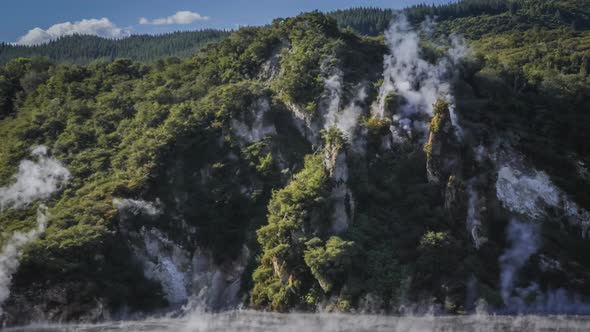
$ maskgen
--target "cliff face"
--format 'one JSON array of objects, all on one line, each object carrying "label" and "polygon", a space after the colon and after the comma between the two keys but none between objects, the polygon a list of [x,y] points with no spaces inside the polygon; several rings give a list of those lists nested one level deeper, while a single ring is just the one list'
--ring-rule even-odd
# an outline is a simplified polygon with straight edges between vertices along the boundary
[{"label": "cliff face", "polygon": [[[589,251],[590,198],[576,186],[588,183],[588,150],[570,138],[584,138],[585,131],[577,129],[565,135],[561,123],[588,121],[588,115],[576,111],[586,100],[556,93],[555,101],[545,94],[542,86],[522,91],[507,72],[496,72],[495,62],[475,53],[458,37],[431,39],[403,18],[396,19],[382,41],[339,30],[334,21],[319,13],[277,21],[265,28],[246,28],[189,59],[169,59],[147,67],[124,59],[82,67],[50,66],[43,73],[48,78],[18,99],[12,116],[0,120],[0,244],[0,319],[3,324],[22,324],[35,320],[104,320],[124,315],[197,308],[219,310],[241,306],[279,311],[312,310],[417,313],[427,310],[448,313],[468,312],[484,300],[490,309],[501,312],[584,311],[590,283]],[[2,71],[5,76],[29,72],[37,74],[39,66],[21,59]],[[561,104],[568,117],[558,121],[547,111]],[[551,151],[558,145],[564,154],[545,153],[542,143]]]},{"label": "cliff face", "polygon": [[448,104],[442,100],[438,100],[433,109],[433,117],[430,123],[429,130],[428,140],[424,149],[427,155],[427,163],[426,168],[429,181],[436,184],[443,184],[448,183],[451,175],[460,176],[461,166],[460,146],[459,139],[451,121],[451,116]]}]

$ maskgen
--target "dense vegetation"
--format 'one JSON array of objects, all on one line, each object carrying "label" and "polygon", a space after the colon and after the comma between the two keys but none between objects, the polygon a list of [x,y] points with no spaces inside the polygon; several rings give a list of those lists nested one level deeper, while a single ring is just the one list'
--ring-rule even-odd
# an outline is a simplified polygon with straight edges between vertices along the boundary
[{"label": "dense vegetation", "polygon": [[394,14],[394,10],[378,8],[352,8],[354,9],[340,10],[335,11],[328,14],[336,20],[340,28],[350,28],[357,32],[365,35],[374,36],[381,35],[389,26]]},{"label": "dense vegetation", "polygon": [[[428,178],[429,145],[402,144],[386,150],[382,144],[392,122],[387,119],[370,116],[369,109],[379,93],[386,50],[383,39],[356,34],[377,35],[386,25],[391,12],[374,9],[357,9],[325,15],[317,12],[274,21],[270,26],[243,28],[183,59],[176,57],[159,58],[170,47],[176,51],[190,48],[172,46],[175,35],[161,49],[148,42],[128,49],[140,53],[155,46],[150,55],[152,64],[120,58],[83,65],[56,63],[50,59],[86,62],[86,56],[74,57],[57,50],[78,39],[90,41],[95,38],[75,36],[54,42],[55,56],[12,59],[0,68],[0,187],[11,183],[20,161],[28,156],[31,146],[45,144],[53,156],[65,164],[74,177],[64,190],[47,201],[52,219],[46,233],[26,250],[8,304],[46,302],[60,310],[50,294],[55,289],[66,289],[71,302],[88,309],[97,301],[110,308],[152,309],[166,305],[158,286],[144,277],[132,256],[130,236],[146,228],[156,228],[186,250],[207,249],[219,265],[233,261],[246,245],[251,252],[243,289],[253,307],[282,311],[294,308],[311,310],[321,305],[344,312],[358,307],[395,311],[407,303],[436,304],[448,312],[459,313],[472,309],[466,298],[475,290],[491,305],[500,307],[498,259],[507,244],[504,233],[509,216],[489,192],[490,208],[484,211],[487,244],[476,250],[465,226],[465,217],[445,197],[452,186],[442,187]],[[419,6],[407,9],[412,22],[435,13],[441,21],[431,38],[421,45],[434,61],[447,45],[441,36],[454,32],[469,38],[475,54],[459,65],[454,88],[458,112],[467,130],[464,141],[452,147],[461,157],[458,173],[473,177],[476,160],[473,147],[502,138],[528,157],[582,207],[590,208],[589,177],[583,170],[590,162],[590,38],[588,8],[582,1],[503,1],[467,0],[439,7]],[[360,154],[336,127],[309,135],[300,125],[321,118],[325,81],[335,72],[342,72],[344,102],[350,102],[358,85],[366,86],[366,100],[355,103],[363,109],[358,130],[366,139],[366,151]],[[572,227],[548,223],[542,232],[551,239],[541,252],[567,261],[567,277],[551,275],[542,279],[542,287],[573,285],[586,296],[590,279],[589,246]],[[336,201],[332,194],[343,182],[334,178],[331,160],[342,153],[350,174],[347,184],[354,197],[353,222],[347,230],[335,235],[329,226]],[[15,231],[30,229],[35,224],[35,205],[21,211],[10,210],[0,213],[0,245]],[[159,202],[162,212],[159,216],[124,218],[112,202],[117,197]],[[439,101],[429,131],[437,135],[448,117],[448,104]],[[402,102],[390,94],[384,107],[394,114]],[[223,33],[211,31],[205,39],[225,37]],[[75,311],[64,319],[77,319],[84,313]],[[495,181],[490,171],[482,181]]]},{"label": "dense vegetation", "polygon": [[190,56],[202,47],[209,43],[218,41],[228,36],[231,32],[227,31],[206,29],[197,31],[177,32],[153,36],[149,35],[135,35],[125,38],[116,40],[87,35],[80,35],[66,36],[42,45],[29,46],[15,45],[4,43],[0,44],[0,64],[6,64],[9,60],[19,57],[43,56],[55,62],[73,64],[85,64],[99,60],[111,61],[117,58],[128,58],[136,61],[149,62],[169,56],[186,57]]},{"label": "dense vegetation", "polygon": [[[55,157],[66,164],[74,178],[60,197],[50,203],[51,224],[42,239],[29,248],[17,277],[16,289],[23,287],[29,295],[42,293],[46,282],[62,285],[75,282],[91,284],[76,296],[82,302],[101,297],[111,306],[117,306],[126,297],[141,298],[140,290],[150,293],[141,306],[157,303],[146,299],[158,297],[158,293],[146,290],[142,283],[128,283],[129,278],[142,280],[137,271],[119,263],[129,255],[128,249],[115,246],[123,235],[122,230],[144,227],[145,220],[120,220],[112,201],[114,197],[159,198],[166,207],[163,217],[149,221],[186,247],[205,246],[220,262],[236,256],[244,242],[256,241],[248,230],[258,228],[264,221],[267,201],[272,189],[286,180],[289,174],[276,171],[278,161],[297,171],[311,147],[299,134],[289,119],[285,104],[294,101],[307,103],[320,91],[321,66],[339,51],[347,61],[361,63],[360,59],[380,56],[379,47],[371,43],[365,46],[357,36],[340,34],[334,22],[319,13],[276,22],[269,28],[244,28],[189,59],[167,58],[148,66],[124,58],[109,62],[99,61],[87,66],[55,65],[42,58],[12,60],[1,69],[2,84],[1,159],[1,185],[9,184],[19,162],[28,155],[30,146],[45,144]],[[275,124],[279,134],[261,142],[247,142],[231,131],[231,119],[238,119],[249,125],[256,110],[258,100],[269,100],[271,109],[268,120]],[[25,211],[12,211],[2,214],[3,239],[16,229],[25,229],[34,225],[34,206]],[[268,56],[287,41],[296,52],[281,52],[281,71],[260,69]],[[344,49],[335,37],[342,37],[356,47]],[[362,75],[363,66],[346,71],[350,77]],[[183,235],[187,228],[196,229],[197,238],[187,238]],[[186,221],[174,225],[167,221],[172,217]],[[44,283],[36,283],[35,275],[44,274]],[[276,76],[272,85],[263,83],[270,76]],[[245,196],[242,188],[250,188]],[[114,292],[102,292],[106,287]]]},{"label": "dense vegetation", "polygon": [[[590,12],[587,1],[583,0],[564,1],[560,0],[537,1],[533,0],[461,0],[444,5],[431,5],[423,4],[410,7],[403,10],[409,20],[415,24],[421,24],[427,17],[432,18],[446,26],[455,27],[455,29],[441,29],[438,33],[456,32],[474,37],[473,32],[477,31],[477,38],[486,33],[493,34],[504,31],[527,30],[533,27],[546,27],[550,28],[569,27],[580,30],[590,29]],[[394,10],[377,8],[354,8],[335,11],[328,14],[336,19],[341,28],[350,28],[359,33],[372,36],[381,34],[388,28],[389,23],[396,13]]]}]

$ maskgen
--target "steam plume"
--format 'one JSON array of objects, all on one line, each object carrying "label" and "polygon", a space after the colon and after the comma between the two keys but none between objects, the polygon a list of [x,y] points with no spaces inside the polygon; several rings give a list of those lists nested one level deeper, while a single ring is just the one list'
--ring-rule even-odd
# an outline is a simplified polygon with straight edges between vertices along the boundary
[{"label": "steam plume", "polygon": [[[502,159],[506,159],[499,170],[496,185],[496,193],[498,198],[508,210],[532,222],[511,221],[507,229],[507,240],[511,243],[511,247],[500,257],[501,277],[501,294],[509,312],[578,313],[590,313],[590,304],[582,302],[581,298],[562,289],[543,291],[536,282],[529,282],[526,287],[515,287],[516,280],[518,273],[532,255],[538,252],[539,246],[538,232],[535,223],[543,219],[546,207],[553,207],[561,210],[563,214],[572,224],[581,226],[584,237],[590,224],[590,214],[585,210],[577,206],[566,194],[553,184],[548,175],[541,171],[527,168],[521,156],[513,152],[508,152]],[[558,262],[556,270],[561,269]]]},{"label": "steam plume", "polygon": [[509,304],[513,301],[511,293],[514,288],[515,280],[518,272],[526,263],[530,257],[538,250],[537,237],[535,230],[534,225],[530,223],[526,223],[513,219],[510,223],[507,229],[507,240],[511,243],[511,247],[500,257],[500,265],[502,270],[500,278],[501,284],[501,294],[505,304]]},{"label": "steam plume", "polygon": [[154,203],[142,200],[127,199],[117,198],[113,198],[113,205],[120,211],[126,213],[130,213],[133,215],[146,214],[151,216],[155,216],[161,213],[160,209],[157,207],[157,203]]},{"label": "steam plume", "polygon": [[46,229],[48,217],[47,208],[42,204],[37,211],[37,224],[35,228],[25,233],[20,232],[16,232],[8,240],[5,244],[0,253],[0,316],[3,314],[2,305],[8,298],[10,294],[10,288],[12,280],[12,276],[17,270],[20,264],[19,260],[22,255],[24,249],[27,244],[37,239]]},{"label": "steam plume", "polygon": [[326,114],[325,115],[325,123],[324,127],[329,128],[335,126],[338,121],[338,113],[340,109],[341,98],[342,90],[342,74],[338,72],[324,81],[324,98],[322,108]]},{"label": "steam plume", "polygon": [[10,208],[20,209],[26,206],[35,200],[48,198],[51,194],[60,189],[65,182],[71,178],[70,172],[58,161],[47,156],[47,148],[44,146],[38,146],[33,149],[31,155],[34,160],[25,160],[21,161],[20,165],[13,184],[9,186],[0,188],[0,211]]},{"label": "steam plume", "polygon": [[[15,182],[11,185],[0,188],[0,212],[9,208],[22,209],[35,200],[48,198],[51,194],[60,189],[65,182],[70,179],[71,174],[60,162],[47,156],[47,148],[43,146],[38,146],[32,149],[31,155],[34,160],[24,160],[20,163],[18,172],[15,176]],[[9,296],[12,277],[19,267],[19,260],[26,245],[40,236],[46,229],[48,217],[47,208],[42,204],[37,211],[37,223],[36,227],[27,232],[15,232],[5,243],[0,254],[0,306]],[[0,315],[3,313],[0,307]]]},{"label": "steam plume", "polygon": [[[234,116],[231,120],[231,129],[236,136],[248,143],[258,142],[268,135],[276,135],[276,129],[273,123],[271,123],[266,119],[266,115],[271,109],[268,99],[260,98],[246,111]],[[251,116],[253,119],[250,124],[246,119],[247,115]]]},{"label": "steam plume", "polygon": [[468,199],[467,206],[468,204],[467,213],[467,228],[471,235],[475,246],[478,250],[482,241],[479,236],[479,230],[481,223],[479,214],[478,209],[478,194],[474,187],[473,182],[469,182],[467,190],[468,195]]},{"label": "steam plume", "polygon": [[559,208],[572,224],[580,226],[582,232],[582,236],[586,236],[590,227],[590,213],[586,210],[580,207],[568,197],[568,195],[554,185],[547,174],[541,171],[527,169],[522,161],[520,156],[511,155],[509,162],[505,163],[499,170],[496,185],[497,196],[506,208],[515,213],[521,214],[533,219],[538,219],[544,216],[546,207],[552,207]]},{"label": "steam plume", "polygon": [[[429,126],[422,116],[431,116],[433,112],[433,106],[438,98],[444,98],[449,102],[452,122],[455,127],[459,129],[454,109],[453,98],[451,92],[450,81],[453,75],[453,66],[467,55],[467,48],[463,40],[455,36],[451,38],[451,46],[446,55],[435,64],[431,64],[422,57],[420,45],[420,34],[413,29],[404,15],[399,15],[385,34],[387,44],[391,53],[385,56],[384,63],[384,81],[381,87],[378,101],[373,110],[374,115],[385,116],[385,109],[386,99],[390,93],[395,93],[403,99],[401,109],[393,115],[394,125],[392,129],[394,136],[397,140],[402,140],[414,132],[422,133],[422,137],[426,136]],[[421,27],[427,34],[432,28],[432,22],[426,21]]]}]

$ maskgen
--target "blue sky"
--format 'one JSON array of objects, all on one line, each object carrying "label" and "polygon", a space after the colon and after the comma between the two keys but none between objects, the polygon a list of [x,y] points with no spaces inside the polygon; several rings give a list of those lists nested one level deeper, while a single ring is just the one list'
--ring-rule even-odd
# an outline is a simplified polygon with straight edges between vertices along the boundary
[{"label": "blue sky", "polygon": [[[148,33],[161,33],[179,30],[192,30],[202,28],[220,28],[231,29],[243,25],[259,25],[271,22],[273,18],[293,16],[301,12],[317,9],[323,11],[360,6],[368,6],[398,8],[424,2],[424,0],[92,0],[0,0],[0,41],[14,42],[34,28],[40,28],[27,37],[28,44],[61,35],[81,31],[94,31],[89,33],[113,37],[121,37],[129,34]],[[66,22],[78,22],[84,19],[100,19],[105,17],[109,21],[88,21],[80,25],[74,24],[70,26],[59,25],[48,31],[51,26]],[[426,0],[430,3],[446,3],[448,0]],[[172,16],[179,12],[184,12],[182,15]],[[138,24],[143,16],[143,24]]]}]

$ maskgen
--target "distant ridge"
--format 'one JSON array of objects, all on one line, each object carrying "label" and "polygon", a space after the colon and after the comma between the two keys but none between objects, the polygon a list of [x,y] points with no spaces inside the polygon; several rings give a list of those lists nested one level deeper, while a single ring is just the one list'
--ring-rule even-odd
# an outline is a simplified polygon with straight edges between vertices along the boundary
[{"label": "distant ridge", "polygon": [[[585,30],[590,29],[590,7],[587,0],[463,0],[442,5],[419,4],[399,11],[404,12],[412,24],[420,24],[427,17],[436,18],[437,22],[487,15],[488,16],[498,16],[499,21],[491,22],[490,26],[482,27],[482,31],[495,32],[513,29],[523,31],[535,26],[553,29],[559,27],[570,26],[578,30]],[[341,10],[337,10],[327,14],[337,21],[340,28],[349,28],[356,32],[364,35],[375,36],[382,34],[387,28],[397,10],[371,7],[359,7]]]},{"label": "distant ridge", "polygon": [[209,29],[204,30],[176,32],[159,35],[134,35],[121,39],[109,39],[87,35],[75,35],[63,37],[43,45],[29,46],[16,45],[5,43],[0,44],[0,64],[3,64],[16,57],[44,56],[55,62],[74,64],[86,64],[96,60],[111,60],[117,58],[128,58],[138,61],[148,62],[169,56],[187,57],[207,44],[221,40],[228,36],[232,31]]},{"label": "distant ridge", "polygon": [[[577,30],[590,30],[590,7],[586,6],[587,0],[462,0],[442,5],[419,4],[402,10],[413,24],[420,24],[427,17],[436,18],[437,22],[443,23],[438,31],[446,33],[460,32],[470,38],[479,38],[482,34],[495,33],[512,30],[524,31],[536,26],[552,29],[563,27],[572,27]],[[176,32],[159,35],[136,35],[116,40],[86,35],[66,36],[43,45],[31,46],[21,46],[8,43],[0,43],[0,66],[17,57],[26,57],[43,56],[56,63],[73,64],[86,64],[99,60],[109,61],[118,58],[127,58],[142,62],[150,62],[170,56],[181,57],[188,57],[207,44],[222,40],[231,34],[232,30],[203,29],[205,30]],[[388,28],[393,16],[398,10],[384,8],[364,7],[357,7],[325,13],[336,21],[340,29],[350,29],[362,35],[371,36],[381,35]],[[490,19],[471,22],[470,18],[480,17],[484,16]]]}]

